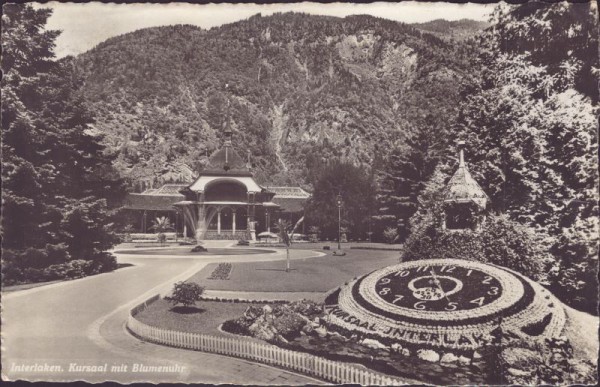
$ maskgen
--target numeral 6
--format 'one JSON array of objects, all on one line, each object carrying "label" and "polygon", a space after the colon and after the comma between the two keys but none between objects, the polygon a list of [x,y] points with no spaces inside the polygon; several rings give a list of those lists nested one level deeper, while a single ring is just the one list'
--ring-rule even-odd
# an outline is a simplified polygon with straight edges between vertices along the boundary
[{"label": "numeral 6", "polygon": [[415,309],[424,310],[426,309],[425,305],[426,301],[419,301],[414,304],[414,307]]}]

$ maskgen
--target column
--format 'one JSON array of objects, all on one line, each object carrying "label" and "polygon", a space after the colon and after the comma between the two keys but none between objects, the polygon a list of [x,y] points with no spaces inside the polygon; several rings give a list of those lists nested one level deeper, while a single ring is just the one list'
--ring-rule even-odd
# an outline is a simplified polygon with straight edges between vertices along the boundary
[{"label": "column", "polygon": [[250,213],[250,194],[251,193],[247,192],[247,231],[250,231],[251,214]]},{"label": "column", "polygon": [[234,208],[232,211],[232,232],[235,237],[236,229],[236,212]]},{"label": "column", "polygon": [[218,212],[217,217],[218,215],[217,222],[217,234],[220,235],[221,233],[221,211],[219,208]]}]

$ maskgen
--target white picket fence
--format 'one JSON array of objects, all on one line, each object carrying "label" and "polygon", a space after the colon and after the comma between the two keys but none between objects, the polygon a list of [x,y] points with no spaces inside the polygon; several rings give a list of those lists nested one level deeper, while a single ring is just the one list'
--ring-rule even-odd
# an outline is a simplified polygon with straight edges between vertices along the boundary
[{"label": "white picket fence", "polygon": [[365,370],[349,364],[333,361],[310,354],[283,349],[273,345],[255,342],[241,338],[228,338],[202,334],[177,331],[150,326],[137,320],[135,316],[150,304],[158,299],[158,295],[131,309],[127,323],[127,328],[139,337],[151,342],[175,347],[195,350],[241,358],[288,369],[338,384],[383,385],[404,385],[408,383],[391,377]]}]

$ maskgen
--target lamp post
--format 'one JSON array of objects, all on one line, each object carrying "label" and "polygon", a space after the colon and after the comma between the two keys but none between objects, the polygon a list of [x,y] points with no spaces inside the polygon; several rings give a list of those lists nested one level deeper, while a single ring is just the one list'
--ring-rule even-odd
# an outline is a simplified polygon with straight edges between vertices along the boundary
[{"label": "lamp post", "polygon": [[338,209],[338,250],[341,250],[341,243],[340,245],[341,237],[341,208],[343,204],[342,198],[340,194],[338,194],[336,198],[336,202]]}]

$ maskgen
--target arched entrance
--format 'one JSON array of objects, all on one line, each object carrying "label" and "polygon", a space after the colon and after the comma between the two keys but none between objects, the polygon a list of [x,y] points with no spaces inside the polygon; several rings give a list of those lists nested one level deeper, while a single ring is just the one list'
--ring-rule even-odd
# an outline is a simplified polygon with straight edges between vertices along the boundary
[{"label": "arched entrance", "polygon": [[218,235],[224,237],[228,235],[235,237],[236,235],[240,238],[245,238],[247,229],[247,209],[243,206],[231,206],[223,206],[215,207],[216,216],[212,217],[208,226],[211,235]]}]

